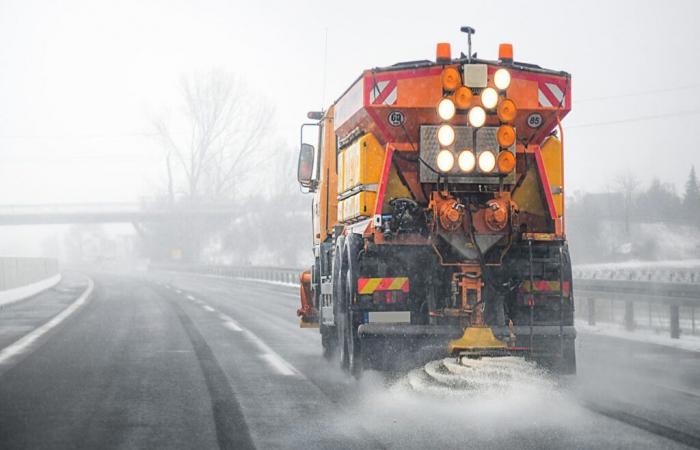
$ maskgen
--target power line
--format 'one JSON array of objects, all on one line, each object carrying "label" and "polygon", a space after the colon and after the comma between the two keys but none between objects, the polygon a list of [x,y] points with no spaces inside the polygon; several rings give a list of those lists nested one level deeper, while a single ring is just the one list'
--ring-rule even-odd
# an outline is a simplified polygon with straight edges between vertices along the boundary
[{"label": "power line", "polygon": [[638,122],[642,121],[673,117],[696,115],[700,113],[700,110],[690,110],[688,111],[680,111],[669,113],[635,117],[623,119],[599,122],[576,124],[565,127],[568,129],[583,128],[600,126]]},{"label": "power line", "polygon": [[582,103],[605,100],[623,98],[640,96],[660,93],[673,92],[687,90],[696,88],[700,87],[700,84],[693,84],[687,85],[674,87],[664,88],[652,90],[647,90],[639,92],[628,93],[597,97],[578,99],[574,102],[578,103]]},{"label": "power line", "polygon": [[12,135],[0,135],[0,139],[20,140],[29,139],[100,139],[123,138],[149,138],[158,136],[158,133],[139,133],[135,132],[131,133],[104,134],[82,134],[72,135],[68,134],[46,135],[24,135],[20,134]]}]

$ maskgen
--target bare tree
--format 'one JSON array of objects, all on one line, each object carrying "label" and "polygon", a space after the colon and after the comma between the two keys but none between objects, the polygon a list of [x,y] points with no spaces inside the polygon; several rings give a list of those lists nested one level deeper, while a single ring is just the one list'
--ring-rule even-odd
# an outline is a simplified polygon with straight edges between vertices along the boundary
[{"label": "bare tree", "polygon": [[182,193],[189,202],[230,200],[234,195],[237,181],[241,179],[249,166],[262,157],[271,114],[267,104],[251,95],[240,80],[225,72],[216,70],[203,75],[182,79],[181,88],[183,104],[182,112],[173,126],[162,119],[155,121],[154,125],[166,151],[166,166],[170,201],[175,202],[177,192]]},{"label": "bare tree", "polygon": [[[204,74],[181,78],[181,108],[167,120],[161,118],[154,121],[153,125],[165,151],[165,166],[167,178],[167,202],[171,208],[209,207],[239,199],[240,182],[252,173],[255,166],[271,156],[268,134],[272,114],[267,103],[251,93],[239,79],[224,71],[216,70]],[[200,258],[202,249],[218,234],[227,228],[227,222],[199,219],[185,221],[175,224],[154,224],[149,226],[147,247],[151,256],[161,258],[176,251],[183,254],[183,261],[194,262]]]},{"label": "bare tree", "polygon": [[616,186],[623,196],[623,208],[625,232],[625,236],[630,237],[630,223],[633,206],[633,199],[635,191],[639,188],[639,181],[635,175],[635,174],[628,170],[618,174],[617,179]]}]

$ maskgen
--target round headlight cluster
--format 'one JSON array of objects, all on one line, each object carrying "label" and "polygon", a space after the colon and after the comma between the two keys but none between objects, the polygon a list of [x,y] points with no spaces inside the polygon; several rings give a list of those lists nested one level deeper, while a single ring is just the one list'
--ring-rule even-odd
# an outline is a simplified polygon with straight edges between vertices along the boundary
[{"label": "round headlight cluster", "polygon": [[496,165],[496,158],[495,153],[489,150],[481,152],[478,157],[478,165],[481,172],[487,173],[491,173],[494,169]]},{"label": "round headlight cluster", "polygon": [[475,169],[476,163],[476,158],[474,154],[471,150],[465,150],[460,153],[458,160],[458,164],[461,171],[466,172],[471,172]]},{"label": "round headlight cluster", "polygon": [[[442,122],[437,131],[437,137],[440,147],[435,162],[438,170],[444,174],[455,170],[455,164],[462,173],[480,172],[488,175],[495,172],[508,173],[515,168],[515,154],[509,148],[516,143],[516,134],[514,126],[517,110],[515,103],[504,95],[511,83],[511,73],[505,68],[498,68],[493,74],[491,87],[476,89],[463,85],[461,75],[457,67],[445,67],[441,76],[443,95],[436,107],[437,115]],[[469,126],[475,129],[483,127],[489,118],[493,119],[497,117],[500,124],[496,134],[499,150],[482,150],[467,148],[460,151],[454,148],[456,140],[456,130],[449,122],[453,120],[458,112],[466,114]],[[477,95],[479,100],[474,105]]]},{"label": "round headlight cluster", "polygon": [[491,109],[495,108],[498,102],[498,92],[494,88],[488,87],[482,91],[481,96],[481,102],[484,108],[491,110]]},{"label": "round headlight cluster", "polygon": [[455,116],[456,110],[455,103],[451,99],[447,98],[443,98],[439,103],[437,108],[439,117],[445,121],[451,120]]},{"label": "round headlight cluster", "polygon": [[437,135],[439,144],[444,147],[449,146],[453,144],[455,140],[455,132],[453,127],[444,123],[443,125],[439,127]]},{"label": "round headlight cluster", "polygon": [[493,80],[496,87],[500,90],[504,90],[508,88],[512,79],[508,70],[503,68],[500,68],[495,72]]},{"label": "round headlight cluster", "polygon": [[439,170],[443,172],[449,172],[453,168],[455,160],[453,153],[449,150],[443,149],[438,154],[436,160],[437,165]]},{"label": "round headlight cluster", "polygon": [[468,116],[469,124],[473,127],[478,128],[484,125],[486,118],[486,112],[482,107],[478,106],[473,106],[469,111]]}]

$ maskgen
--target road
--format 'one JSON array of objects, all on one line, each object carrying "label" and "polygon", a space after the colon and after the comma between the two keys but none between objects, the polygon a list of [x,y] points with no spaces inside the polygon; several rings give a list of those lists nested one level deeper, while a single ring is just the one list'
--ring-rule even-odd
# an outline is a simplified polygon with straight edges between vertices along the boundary
[{"label": "road", "polygon": [[[632,448],[636,449],[681,448],[700,442],[700,359],[697,354],[583,334],[578,340],[579,376],[566,382],[517,380],[501,391],[444,396],[406,388],[401,374],[390,376],[371,372],[356,382],[321,357],[318,330],[297,328],[297,289],[268,283],[169,273],[120,275],[101,273],[92,275],[96,288],[86,304],[19,354],[5,361],[0,357],[0,448],[87,448],[370,448]],[[87,282],[75,274],[54,289],[0,311],[0,350],[42,324],[76,298]]]}]

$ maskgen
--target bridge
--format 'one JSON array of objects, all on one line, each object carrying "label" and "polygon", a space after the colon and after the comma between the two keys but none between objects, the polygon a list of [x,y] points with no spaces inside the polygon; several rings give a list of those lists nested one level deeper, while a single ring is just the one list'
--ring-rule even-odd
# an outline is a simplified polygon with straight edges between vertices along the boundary
[{"label": "bridge", "polygon": [[229,219],[239,211],[230,204],[223,204],[205,205],[197,207],[165,207],[153,206],[136,203],[67,203],[65,204],[4,205],[0,205],[0,225],[9,226],[28,225],[75,224],[82,223],[129,223],[136,224],[146,222],[181,221],[195,218],[218,219]]}]

